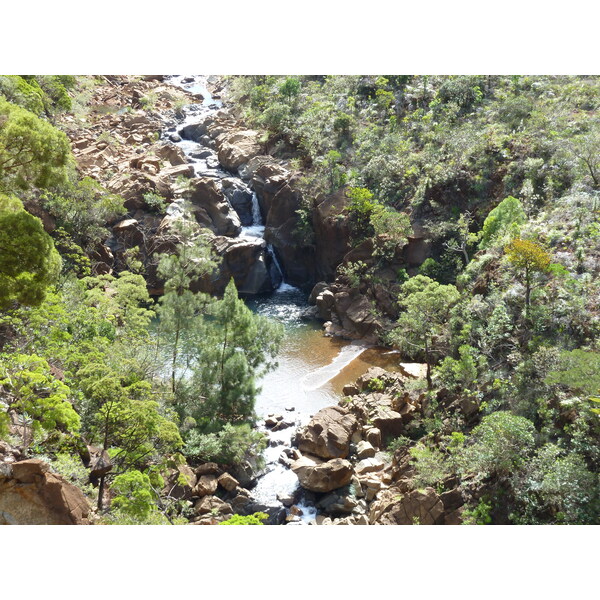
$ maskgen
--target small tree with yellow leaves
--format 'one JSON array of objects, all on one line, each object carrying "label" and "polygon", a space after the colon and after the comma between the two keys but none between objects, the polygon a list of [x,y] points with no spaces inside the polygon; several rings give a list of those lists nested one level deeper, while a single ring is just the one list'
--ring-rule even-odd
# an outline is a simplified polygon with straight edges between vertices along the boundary
[{"label": "small tree with yellow leaves", "polygon": [[509,260],[522,275],[525,285],[525,316],[527,319],[530,303],[530,296],[536,274],[547,272],[550,266],[550,255],[541,245],[535,242],[518,238],[515,238],[512,242],[505,247],[505,252]]}]

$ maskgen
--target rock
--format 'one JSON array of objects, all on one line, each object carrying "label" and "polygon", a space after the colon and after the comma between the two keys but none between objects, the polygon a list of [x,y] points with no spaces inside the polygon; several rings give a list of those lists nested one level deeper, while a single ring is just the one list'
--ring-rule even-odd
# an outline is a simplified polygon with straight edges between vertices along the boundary
[{"label": "rock", "polygon": [[275,432],[288,428],[293,426],[295,424],[292,422],[287,421],[283,420],[279,420],[272,428],[272,431]]},{"label": "rock", "polygon": [[427,365],[422,363],[400,363],[399,367],[401,372],[408,377],[415,379],[423,379],[426,377]]},{"label": "rock", "polygon": [[129,218],[131,219],[124,219],[112,227],[115,236],[119,241],[122,244],[127,248],[142,245],[144,240],[144,235],[140,228],[139,222],[135,219]]},{"label": "rock", "polygon": [[239,238],[235,239],[220,237],[215,239],[214,243],[216,251],[223,259],[218,278],[211,281],[211,289],[202,291],[222,292],[229,281],[233,277],[239,293],[246,295],[254,295],[273,292],[281,282],[281,276],[274,264],[273,259],[267,250],[264,240],[256,238]]},{"label": "rock", "polygon": [[192,183],[188,198],[193,205],[195,217],[199,223],[209,227],[217,235],[237,237],[241,231],[241,224],[240,219],[227,200],[219,183],[212,179],[206,178],[195,178]]},{"label": "rock", "polygon": [[385,464],[381,460],[374,458],[365,458],[358,463],[355,467],[355,471],[359,476],[364,474],[378,472],[384,469]]},{"label": "rock", "polygon": [[298,477],[302,487],[311,491],[318,492],[328,492],[348,484],[352,477],[352,467],[349,461],[338,458],[325,462],[316,457],[303,456],[291,465],[291,469]]},{"label": "rock", "polygon": [[278,422],[278,419],[270,416],[265,419],[264,423],[267,428],[271,428],[275,426]]},{"label": "rock", "polygon": [[88,524],[91,511],[91,507],[82,492],[59,475],[49,472],[49,465],[38,459],[29,459],[12,463],[9,469],[0,470],[0,524],[35,524],[39,525],[50,524],[62,525],[79,524]]},{"label": "rock", "polygon": [[365,436],[366,441],[370,443],[374,448],[381,448],[382,442],[382,438],[380,429],[373,427],[366,430]]},{"label": "rock", "polygon": [[357,450],[356,452],[359,459],[371,458],[375,456],[376,451],[372,444],[367,441],[360,441],[357,445]]},{"label": "rock", "polygon": [[223,178],[221,181],[222,189],[225,196],[229,201],[231,205],[237,213],[243,226],[251,226],[254,222],[252,203],[252,191],[238,179],[230,178]]},{"label": "rock", "polygon": [[335,296],[331,290],[325,289],[317,296],[315,301],[319,317],[324,320],[331,320],[332,310],[335,306]]},{"label": "rock", "polygon": [[224,168],[233,172],[237,172],[238,168],[263,151],[260,142],[259,144],[260,132],[249,130],[226,132],[218,136],[215,141],[217,145],[219,161]]},{"label": "rock", "polygon": [[22,483],[33,483],[38,477],[42,476],[49,471],[49,465],[40,459],[28,459],[12,464],[12,477]]},{"label": "rock", "polygon": [[201,498],[194,506],[194,510],[197,515],[211,514],[212,515],[223,515],[232,514],[233,512],[231,505],[221,500],[215,496],[209,495]]},{"label": "rock", "polygon": [[233,491],[238,487],[239,483],[235,478],[228,473],[223,473],[217,480],[218,484],[222,487],[227,491]]},{"label": "rock", "polygon": [[185,154],[181,148],[169,143],[166,143],[162,145],[155,149],[156,155],[162,159],[168,161],[172,166],[183,165],[187,164],[187,158]]},{"label": "rock", "polygon": [[316,300],[319,295],[323,292],[328,289],[328,283],[322,281],[315,284],[309,296],[308,300],[309,304],[314,305],[316,304]]},{"label": "rock", "polygon": [[306,427],[299,431],[296,437],[296,443],[300,451],[309,453],[324,458],[344,458],[348,456],[351,438],[358,425],[356,417],[340,406],[331,406],[321,410],[314,416]]},{"label": "rock", "polygon": [[196,468],[195,472],[198,477],[203,475],[212,474],[218,475],[223,471],[216,463],[212,462],[208,462],[203,464]]},{"label": "rock", "polygon": [[375,380],[385,382],[389,373],[384,369],[380,367],[370,367],[367,372],[362,375],[357,379],[356,384],[360,391],[364,391],[368,390],[372,388],[372,381]]},{"label": "rock", "polygon": [[383,497],[371,504],[369,515],[370,524],[393,524],[404,525],[417,524],[426,525],[443,523],[444,506],[438,495],[432,487],[424,490],[414,490],[403,494],[396,488],[389,488],[382,493]]},{"label": "rock", "polygon": [[89,477],[91,483],[96,484],[100,477],[107,474],[112,468],[112,462],[107,452],[100,448],[93,446],[86,446],[90,456],[89,465],[90,472]]},{"label": "rock", "polygon": [[294,493],[278,493],[277,496],[278,501],[282,503],[284,507],[289,507],[293,505],[295,501],[295,498],[296,494]]},{"label": "rock", "polygon": [[165,480],[165,485],[163,488],[163,495],[180,500],[188,500],[192,498],[193,494],[193,490],[197,482],[197,478],[193,470],[186,464],[170,470]]},{"label": "rock", "polygon": [[169,135],[169,139],[171,142],[176,143],[181,142],[182,139],[181,136],[176,133],[173,133]]},{"label": "rock", "polygon": [[345,493],[332,492],[324,497],[317,503],[317,507],[324,513],[330,515],[336,515],[342,513],[348,514],[353,512],[354,509],[358,506],[358,502],[349,493]]},{"label": "rock", "polygon": [[346,396],[354,396],[358,394],[359,390],[356,384],[350,383],[343,386],[342,393]]},{"label": "rock", "polygon": [[203,475],[199,477],[199,478],[195,486],[192,491],[193,496],[201,497],[214,494],[216,492],[218,483],[217,482],[217,477],[214,475]]},{"label": "rock", "polygon": [[448,512],[453,511],[464,505],[465,501],[459,489],[455,489],[444,492],[439,496],[444,506],[444,509]]},{"label": "rock", "polygon": [[404,432],[404,421],[402,415],[385,406],[380,406],[376,411],[372,418],[373,424],[380,430],[383,437],[397,437]]}]

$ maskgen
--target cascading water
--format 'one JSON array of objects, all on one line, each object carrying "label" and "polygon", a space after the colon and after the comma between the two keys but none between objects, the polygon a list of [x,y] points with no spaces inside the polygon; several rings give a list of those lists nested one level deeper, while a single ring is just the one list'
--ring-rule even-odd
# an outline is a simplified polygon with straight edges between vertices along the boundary
[{"label": "cascading water", "polygon": [[[271,245],[264,241],[265,226],[256,194],[242,179],[222,169],[217,158],[214,141],[207,136],[201,136],[198,142],[182,138],[173,130],[165,134],[183,150],[198,176],[233,180],[237,189],[251,197],[251,207],[246,206],[243,214],[238,211],[243,224],[239,238],[262,239],[279,277],[272,275],[272,280],[281,281],[273,294],[247,299],[248,306],[256,312],[281,321],[284,325],[286,332],[278,358],[278,367],[263,377],[255,408],[258,417],[264,419],[271,414],[280,415],[289,426],[276,432],[262,427],[269,440],[264,454],[265,468],[251,492],[256,502],[256,509],[282,509],[282,500],[289,506],[291,498],[300,513],[298,524],[314,522],[317,510],[300,489],[296,475],[288,468],[285,451],[291,449],[293,437],[298,427],[305,424],[320,409],[338,402],[338,392],[328,383],[365,350],[365,346],[324,338],[319,323],[304,321],[303,316],[308,306],[306,294],[283,281],[284,272]],[[188,77],[178,76],[169,81],[191,93],[203,95],[202,103],[184,107],[185,117],[178,130],[200,125],[208,116],[221,108],[221,101],[213,98],[207,88],[208,78],[201,76]],[[181,203],[176,201],[168,207],[171,214],[182,211]]]}]

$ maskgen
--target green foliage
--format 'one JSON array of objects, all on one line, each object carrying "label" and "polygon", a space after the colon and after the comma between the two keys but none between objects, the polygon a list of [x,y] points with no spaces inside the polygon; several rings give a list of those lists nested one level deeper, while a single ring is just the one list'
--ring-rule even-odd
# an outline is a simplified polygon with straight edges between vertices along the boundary
[{"label": "green foliage", "polygon": [[300,80],[294,77],[289,77],[279,86],[279,93],[289,102],[299,94],[301,85]]},{"label": "green foliage", "polygon": [[257,393],[255,379],[276,366],[274,361],[283,335],[283,326],[252,312],[239,297],[232,279],[225,290],[223,298],[211,304],[207,309],[208,315],[192,378],[193,386],[202,390],[204,398],[192,415],[196,418],[208,418],[222,422],[240,422],[253,418],[254,404]]},{"label": "green foliage", "polygon": [[357,261],[355,262],[350,262],[344,265],[343,264],[338,267],[338,275],[347,279],[349,284],[353,288],[359,288],[362,279],[366,277],[368,268],[364,261]]},{"label": "green foliage", "polygon": [[482,497],[474,508],[462,510],[462,522],[466,525],[486,525],[491,524],[492,520],[490,513],[492,508],[491,504],[483,498]]},{"label": "green foliage", "polygon": [[216,462],[220,464],[234,465],[239,464],[247,457],[255,458],[266,446],[266,437],[261,433],[252,429],[249,424],[237,425],[226,423],[221,430],[216,433],[210,433],[204,434],[195,429],[189,432],[184,452],[188,456],[209,462]]},{"label": "green foliage", "polygon": [[480,249],[485,249],[495,244],[502,244],[507,237],[516,237],[519,233],[521,225],[527,221],[527,218],[520,201],[512,196],[509,196],[490,212],[484,222],[481,234]]},{"label": "green foliage", "polygon": [[347,194],[350,200],[346,208],[350,221],[350,225],[356,237],[369,235],[373,233],[371,222],[371,216],[377,203],[374,199],[373,193],[365,188],[349,188]]},{"label": "green foliage", "polygon": [[583,457],[576,453],[568,453],[556,445],[550,443],[540,448],[534,458],[528,463],[523,471],[516,474],[514,484],[518,491],[518,510],[511,516],[514,522],[524,524],[551,523],[566,524],[592,524],[597,523],[598,510],[600,509],[598,493],[598,475],[589,471]]},{"label": "green foliage", "polygon": [[47,433],[52,433],[56,431],[74,435],[78,433],[81,425],[79,416],[72,406],[72,394],[69,387],[54,377],[46,360],[36,355],[14,354],[0,362],[0,386],[5,392],[4,398],[9,401],[7,408],[30,418],[33,429],[37,432],[43,430]]},{"label": "green foliage", "polygon": [[48,286],[56,280],[61,267],[61,261],[50,237],[44,230],[41,221],[24,210],[21,202],[16,197],[0,195],[0,311],[8,309],[16,303],[30,306],[39,305],[43,300]]},{"label": "green foliage", "polygon": [[167,208],[167,204],[164,198],[160,195],[153,192],[149,192],[143,195],[144,201],[149,210],[156,213],[160,214],[164,214]]},{"label": "green foliage", "polygon": [[445,357],[439,366],[436,368],[435,373],[438,378],[440,385],[448,388],[454,391],[464,391],[476,389],[479,371],[486,368],[486,361],[475,348],[468,345],[461,345],[458,350],[459,358]]},{"label": "green foliage", "polygon": [[585,350],[577,349],[569,352],[567,351],[561,353],[558,368],[550,372],[545,379],[545,382],[550,385],[557,385],[562,386],[578,394],[581,394],[586,397],[591,397],[597,395],[600,390],[600,353],[584,351]]},{"label": "green foliage", "polygon": [[428,446],[419,441],[416,446],[412,447],[409,451],[412,458],[411,462],[415,469],[416,473],[413,479],[413,486],[417,489],[438,485],[451,473],[444,457],[441,451],[434,447]]},{"label": "green foliage", "polygon": [[368,384],[368,388],[370,391],[379,392],[383,391],[385,389],[385,385],[384,381],[379,378],[375,377],[370,380]]},{"label": "green foliage", "polygon": [[43,113],[50,114],[56,112],[68,111],[71,107],[71,99],[66,90],[73,88],[76,79],[72,76],[0,76],[0,92],[7,100],[24,108],[39,116]]},{"label": "green foliage", "polygon": [[58,225],[71,235],[75,242],[85,248],[93,249],[95,245],[109,237],[110,233],[107,226],[126,213],[123,203],[124,199],[119,195],[107,192],[98,182],[91,178],[86,177],[74,183],[70,182],[60,187],[55,191],[46,193],[42,199],[43,205],[56,220]]},{"label": "green foliage", "polygon": [[269,518],[268,514],[261,512],[256,512],[251,515],[244,516],[237,514],[232,515],[231,517],[224,521],[220,522],[220,525],[264,525],[263,521],[267,520]]},{"label": "green foliage", "polygon": [[31,187],[46,188],[63,183],[66,179],[66,168],[71,158],[70,145],[66,135],[32,113],[8,102],[0,96],[0,190],[15,189],[27,189]]},{"label": "green foliage", "polygon": [[448,321],[451,310],[459,301],[460,295],[457,289],[451,285],[442,285],[422,275],[417,275],[404,283],[401,287],[401,293],[399,299],[399,304],[403,310],[397,322],[397,326],[390,335],[390,340],[402,350],[411,355],[421,352],[427,364],[427,380],[431,389],[431,368],[437,355],[441,353],[446,345],[449,331]]},{"label": "green foliage", "polygon": [[459,460],[461,472],[465,474],[469,473],[480,479],[493,475],[507,477],[516,469],[523,465],[534,446],[535,440],[535,428],[529,420],[505,411],[497,411],[483,418],[480,424],[475,427],[470,435]]},{"label": "green foliage", "polygon": [[112,484],[111,488],[115,495],[112,501],[112,506],[126,516],[134,519],[143,523],[149,517],[151,513],[157,510],[155,498],[151,488],[150,479],[148,475],[137,470],[132,470],[117,476],[116,476]]}]

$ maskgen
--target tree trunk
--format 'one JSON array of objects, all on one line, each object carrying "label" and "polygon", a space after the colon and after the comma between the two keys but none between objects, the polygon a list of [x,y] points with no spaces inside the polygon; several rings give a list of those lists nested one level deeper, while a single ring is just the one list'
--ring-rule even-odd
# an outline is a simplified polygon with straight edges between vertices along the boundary
[{"label": "tree trunk", "polygon": [[98,496],[97,507],[98,512],[101,512],[103,509],[103,497],[105,485],[105,475],[101,475],[100,479]]}]

